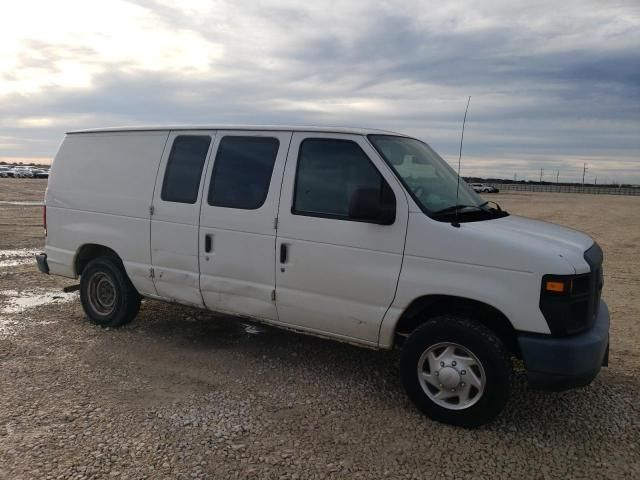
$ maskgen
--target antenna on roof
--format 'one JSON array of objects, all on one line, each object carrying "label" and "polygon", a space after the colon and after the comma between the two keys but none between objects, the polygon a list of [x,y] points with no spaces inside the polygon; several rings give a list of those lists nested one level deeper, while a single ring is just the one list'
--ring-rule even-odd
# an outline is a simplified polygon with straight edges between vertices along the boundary
[{"label": "antenna on roof", "polygon": [[[469,96],[466,107],[462,127],[462,131],[459,152],[458,169],[458,173],[456,193],[456,200],[455,205],[457,206],[459,203],[459,189],[460,181],[461,165],[462,145],[463,147],[464,131],[466,122],[467,114],[470,102],[471,96]],[[458,207],[455,210],[455,222],[454,226],[459,227],[458,216]]]}]

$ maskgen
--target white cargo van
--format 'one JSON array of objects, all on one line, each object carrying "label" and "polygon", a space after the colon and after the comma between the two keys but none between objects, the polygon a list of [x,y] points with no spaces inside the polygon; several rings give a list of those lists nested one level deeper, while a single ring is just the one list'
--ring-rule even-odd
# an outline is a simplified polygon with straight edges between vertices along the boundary
[{"label": "white cargo van", "polygon": [[143,296],[246,317],[294,330],[380,349],[401,348],[401,378],[411,400],[434,420],[474,427],[490,420],[502,410],[510,393],[513,358],[522,358],[532,385],[557,390],[589,384],[608,360],[609,316],[606,304],[601,300],[603,251],[589,236],[564,227],[514,216],[482,200],[426,143],[400,134],[366,129],[254,126],[101,128],[67,133],[54,160],[45,201],[46,252],[37,256],[40,271],[80,279],[81,302],[90,321],[113,328],[130,322],[137,314]]}]

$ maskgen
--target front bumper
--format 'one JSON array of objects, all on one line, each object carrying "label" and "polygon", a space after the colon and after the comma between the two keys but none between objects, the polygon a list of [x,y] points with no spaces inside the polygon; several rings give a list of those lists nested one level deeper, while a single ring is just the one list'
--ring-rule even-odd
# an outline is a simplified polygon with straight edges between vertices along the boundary
[{"label": "front bumper", "polygon": [[610,321],[608,307],[604,301],[600,301],[598,311],[595,322],[592,328],[586,332],[568,337],[552,337],[548,335],[528,334],[523,333],[518,335],[518,341],[523,360],[528,373],[529,382],[532,387],[546,390],[559,391],[589,385],[597,375],[601,366],[608,364],[609,344],[609,327]]},{"label": "front bumper", "polygon": [[49,274],[49,268],[47,260],[47,254],[45,253],[41,253],[36,255],[36,258],[38,266],[39,271],[46,274]]}]

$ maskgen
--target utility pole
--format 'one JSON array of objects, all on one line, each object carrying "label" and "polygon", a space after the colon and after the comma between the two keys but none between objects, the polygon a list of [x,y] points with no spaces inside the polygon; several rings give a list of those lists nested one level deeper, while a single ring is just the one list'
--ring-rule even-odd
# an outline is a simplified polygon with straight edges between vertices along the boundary
[{"label": "utility pole", "polygon": [[597,185],[597,181],[598,177],[596,175],[594,184]]},{"label": "utility pole", "polygon": [[559,169],[556,173],[556,184],[558,184],[559,178]]},{"label": "utility pole", "polygon": [[587,170],[587,165],[588,164],[584,163],[583,167],[582,184],[583,188],[584,186],[585,175]]},{"label": "utility pole", "polygon": [[542,182],[543,174],[543,170],[541,167],[540,172],[540,183]]}]

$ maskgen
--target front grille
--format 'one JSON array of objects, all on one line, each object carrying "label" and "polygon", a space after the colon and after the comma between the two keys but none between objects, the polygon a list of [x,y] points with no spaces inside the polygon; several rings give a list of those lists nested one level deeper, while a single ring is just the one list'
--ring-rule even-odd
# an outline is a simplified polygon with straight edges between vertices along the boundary
[{"label": "front grille", "polygon": [[580,300],[575,302],[570,305],[570,313],[565,326],[567,334],[577,333],[585,329],[585,322],[588,326],[590,323],[583,320],[588,317],[589,307],[589,300],[585,299],[586,300]]},{"label": "front grille", "polygon": [[573,278],[571,288],[571,295],[589,295],[590,291],[591,278],[591,274],[581,275]]}]

